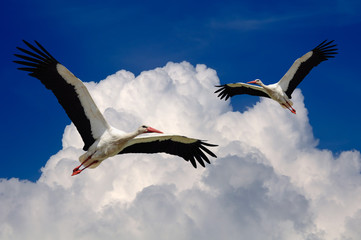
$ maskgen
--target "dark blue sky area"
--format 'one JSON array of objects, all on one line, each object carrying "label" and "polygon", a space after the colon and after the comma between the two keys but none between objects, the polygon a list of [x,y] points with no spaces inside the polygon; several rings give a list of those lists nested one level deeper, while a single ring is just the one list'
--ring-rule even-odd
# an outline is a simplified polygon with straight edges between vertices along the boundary
[{"label": "dark blue sky area", "polygon": [[[17,177],[23,179],[36,180],[40,174],[39,170],[54,153],[61,149],[61,141],[64,128],[70,121],[51,92],[46,90],[39,81],[17,70],[13,62],[17,46],[25,47],[21,40],[38,41],[51,52],[54,57],[84,81],[99,81],[121,69],[130,71],[137,75],[142,71],[164,66],[169,61],[177,62],[188,61],[193,65],[201,63],[216,70],[222,83],[251,81],[259,77],[265,83],[277,82],[296,59],[326,39],[335,39],[340,52],[335,59],[319,64],[300,85],[315,137],[319,140],[319,148],[332,150],[335,154],[343,150],[361,149],[360,102],[361,77],[359,56],[361,52],[361,1],[279,1],[275,3],[270,1],[104,1],[9,1],[1,3],[1,55],[0,76],[2,80],[1,99],[3,116],[1,120],[3,131],[1,140],[2,166],[0,170],[0,178]],[[238,96],[231,99],[235,111],[243,111],[257,102],[260,98],[249,96]]]}]

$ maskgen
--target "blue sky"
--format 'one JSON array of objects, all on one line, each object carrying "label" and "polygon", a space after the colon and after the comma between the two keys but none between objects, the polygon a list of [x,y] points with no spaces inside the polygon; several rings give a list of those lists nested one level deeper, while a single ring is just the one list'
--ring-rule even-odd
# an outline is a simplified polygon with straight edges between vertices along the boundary
[{"label": "blue sky", "polygon": [[[3,128],[1,141],[2,155],[1,179],[14,177],[36,181],[40,175],[40,169],[52,155],[61,149],[61,140],[64,128],[70,121],[51,92],[46,90],[37,80],[16,69],[13,54],[17,52],[16,46],[24,47],[22,39],[30,41],[37,40],[51,52],[55,58],[66,66],[82,80],[98,82],[119,70],[124,69],[138,75],[143,71],[165,66],[169,61],[176,62],[187,61],[193,65],[202,64],[215,70],[222,84],[241,81],[246,82],[260,77],[266,84],[278,81],[296,59],[326,39],[335,39],[340,51],[336,58],[323,63],[313,70],[299,86],[305,98],[304,102],[309,114],[309,119],[315,138],[319,140],[318,149],[330,149],[335,155],[344,150],[361,149],[361,132],[359,111],[361,80],[359,55],[361,51],[361,3],[357,1],[304,1],[300,2],[280,1],[275,3],[267,1],[121,1],[65,1],[59,2],[34,0],[36,1],[9,1],[1,3],[1,55],[0,76],[3,84],[1,97],[3,116],[0,121]],[[243,112],[258,102],[260,98],[249,96],[232,97],[231,103],[235,111]],[[154,90],[149,88],[149,95]]]}]

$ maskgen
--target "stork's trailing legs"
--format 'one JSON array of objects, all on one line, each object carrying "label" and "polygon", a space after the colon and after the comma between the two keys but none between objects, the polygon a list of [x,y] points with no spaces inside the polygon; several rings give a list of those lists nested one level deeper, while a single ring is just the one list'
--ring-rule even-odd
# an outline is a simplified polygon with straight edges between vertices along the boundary
[{"label": "stork's trailing legs", "polygon": [[87,168],[94,164],[98,162],[98,160],[94,161],[88,165],[83,168],[84,169],[79,170],[79,169],[81,166],[85,166],[84,165],[91,157],[90,155],[86,160],[82,162],[79,166],[73,169],[73,172],[71,176],[72,176],[76,175],[80,173]]},{"label": "stork's trailing legs", "polygon": [[79,168],[88,161],[91,157],[90,155],[86,160],[83,161],[80,165],[73,169],[73,173],[72,176],[75,175],[74,173],[80,170],[79,169]]},{"label": "stork's trailing legs", "polygon": [[287,101],[286,104],[282,104],[285,108],[289,109],[292,113],[296,114],[296,111]]},{"label": "stork's trailing legs", "polygon": [[287,104],[289,107],[289,108],[292,113],[296,114],[296,110],[287,102]]}]

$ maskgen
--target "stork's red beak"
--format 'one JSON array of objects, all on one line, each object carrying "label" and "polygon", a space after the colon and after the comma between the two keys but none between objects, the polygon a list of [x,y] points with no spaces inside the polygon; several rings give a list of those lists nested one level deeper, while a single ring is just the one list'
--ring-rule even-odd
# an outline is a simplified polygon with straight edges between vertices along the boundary
[{"label": "stork's red beak", "polygon": [[246,83],[250,84],[248,83],[256,84],[256,80],[252,81]]},{"label": "stork's red beak", "polygon": [[147,130],[147,132],[162,133],[164,133],[160,131],[151,127],[148,127]]}]

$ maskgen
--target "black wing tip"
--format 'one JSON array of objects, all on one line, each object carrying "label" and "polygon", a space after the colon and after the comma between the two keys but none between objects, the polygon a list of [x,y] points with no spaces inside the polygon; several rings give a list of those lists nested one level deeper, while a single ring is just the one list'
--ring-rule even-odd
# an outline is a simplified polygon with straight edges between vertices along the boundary
[{"label": "black wing tip", "polygon": [[23,39],[22,41],[27,45],[32,45],[30,43]]},{"label": "black wing tip", "polygon": [[[24,43],[31,48],[32,47],[34,47],[33,44],[32,44],[29,42],[23,39],[22,42]],[[38,44],[38,41],[34,40],[35,43]]]},{"label": "black wing tip", "polygon": [[[25,40],[21,40],[28,46],[29,50],[20,47],[16,47],[17,49],[23,53],[23,55],[19,54],[14,54],[14,56],[21,59],[25,60],[27,61],[19,61],[17,60],[12,62],[22,65],[35,67],[31,70],[34,72],[40,67],[45,65],[54,63],[58,63],[58,61],[53,57],[50,54],[38,41],[34,41],[38,47],[36,47],[27,41]],[[28,68],[17,68],[21,70],[30,71],[30,69]]]},{"label": "black wing tip", "polygon": [[[318,51],[325,55],[328,59],[328,57],[338,53],[337,50],[339,49],[335,48],[338,45],[336,44],[330,45],[336,40],[330,40],[330,41],[326,39],[327,40],[325,40],[315,47],[312,51]],[[327,56],[328,55],[330,56]]]},{"label": "black wing tip", "polygon": [[217,158],[217,157],[212,151],[207,148],[208,147],[216,147],[219,145],[207,143],[205,141],[201,140],[199,140],[199,148],[206,152],[207,153],[211,156],[215,158]]},{"label": "black wing tip", "polygon": [[317,64],[314,66],[317,66],[320,62],[325,61],[331,58],[334,58],[336,54],[338,54],[337,50],[339,49],[335,48],[338,45],[336,44],[331,44],[335,41],[333,40],[330,41],[326,39],[314,48],[312,51],[316,57],[317,61]]},{"label": "black wing tip", "polygon": [[335,41],[336,40],[329,40],[327,39],[323,41],[318,45],[317,46],[316,48],[319,48],[324,47],[328,45],[329,45]]},{"label": "black wing tip", "polygon": [[208,162],[207,161],[201,154],[197,155],[195,157],[198,162],[198,164],[199,162],[201,166],[205,168],[206,166],[204,162],[204,161]]},{"label": "black wing tip", "polygon": [[[36,40],[34,40],[35,44],[39,47],[38,48],[32,44],[25,40],[22,40],[25,44],[26,45],[32,50],[36,53],[40,54],[41,56],[45,58],[49,58],[56,61],[56,60],[41,44]],[[25,53],[28,53],[29,51],[24,49],[24,48],[19,47],[15,47],[19,50]]]},{"label": "black wing tip", "polygon": [[226,101],[227,100],[231,97],[232,97],[229,90],[229,86],[226,84],[222,85],[218,85],[214,86],[220,88],[218,89],[213,93],[218,93],[217,98],[218,96],[221,100],[224,99]]},{"label": "black wing tip", "polygon": [[316,46],[316,48],[321,48],[329,45],[335,41],[336,40],[329,40],[327,39],[321,42],[321,43]]},{"label": "black wing tip", "polygon": [[197,168],[197,164],[193,156],[188,159],[185,160],[192,162],[191,163],[194,168]]},{"label": "black wing tip", "polygon": [[30,74],[34,72],[35,68],[24,67],[20,67],[16,69],[20,70],[30,72]]},{"label": "black wing tip", "polygon": [[226,86],[224,85],[217,85],[213,86],[219,88],[213,93],[217,93],[223,90]]},{"label": "black wing tip", "polygon": [[220,145],[208,143],[206,141],[208,140],[199,140],[200,144],[212,147],[216,147]]},{"label": "black wing tip", "polygon": [[186,161],[190,161],[193,167],[196,168],[197,168],[197,161],[202,167],[206,167],[206,166],[205,162],[209,164],[211,164],[211,163],[207,155],[205,154],[208,154],[213,157],[216,158],[218,157],[211,151],[206,147],[215,147],[219,145],[207,143],[203,140],[198,140],[196,143],[196,148],[192,154],[185,158]]}]

